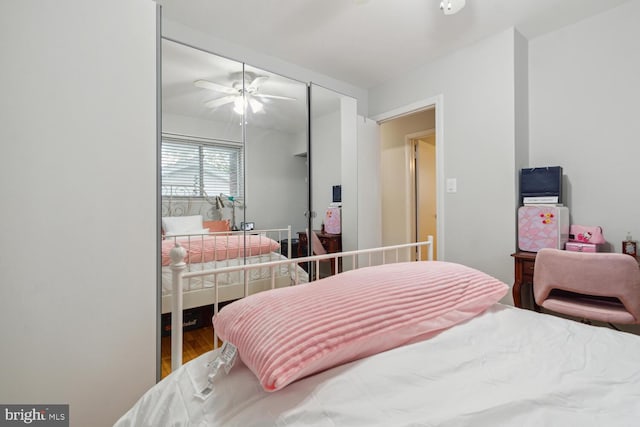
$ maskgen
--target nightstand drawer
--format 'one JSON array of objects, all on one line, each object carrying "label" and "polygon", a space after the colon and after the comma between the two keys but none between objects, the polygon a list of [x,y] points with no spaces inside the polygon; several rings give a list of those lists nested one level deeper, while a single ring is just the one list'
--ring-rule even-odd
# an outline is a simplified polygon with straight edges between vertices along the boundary
[{"label": "nightstand drawer", "polygon": [[523,260],[522,263],[522,272],[523,280],[528,282],[532,282],[533,280],[535,261],[527,260]]},{"label": "nightstand drawer", "polygon": [[[533,301],[533,281],[534,275],[536,253],[520,251],[511,255],[514,259],[514,284],[512,288],[512,293],[515,307],[523,308],[522,293],[523,291],[525,294],[525,301]],[[540,309],[533,303],[533,309],[537,311]]]}]

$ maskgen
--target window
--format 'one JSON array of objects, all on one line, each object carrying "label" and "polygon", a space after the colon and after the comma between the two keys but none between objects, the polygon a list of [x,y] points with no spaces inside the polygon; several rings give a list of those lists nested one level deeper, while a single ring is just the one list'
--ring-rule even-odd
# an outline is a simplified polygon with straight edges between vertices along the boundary
[{"label": "window", "polygon": [[162,195],[206,196],[212,196],[222,194],[239,198],[243,198],[243,160],[241,144],[237,144],[201,139],[182,139],[163,137],[161,152],[161,167]]}]

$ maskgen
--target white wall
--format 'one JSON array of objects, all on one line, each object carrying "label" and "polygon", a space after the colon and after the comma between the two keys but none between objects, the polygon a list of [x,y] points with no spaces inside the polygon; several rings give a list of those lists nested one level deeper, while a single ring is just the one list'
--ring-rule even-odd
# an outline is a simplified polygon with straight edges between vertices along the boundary
[{"label": "white wall", "polygon": [[640,239],[640,200],[637,195],[640,148],[640,126],[638,102],[640,98],[640,49],[638,43],[640,39],[640,0],[633,0],[621,6],[550,34],[532,40],[529,45],[530,87],[530,166],[562,165],[568,182],[566,198],[573,223],[602,226],[611,251],[621,252],[621,242],[629,230],[636,239]]},{"label": "white wall", "polygon": [[0,103],[2,154],[0,158],[0,192],[3,198],[0,226],[0,361],[0,402],[26,404],[69,403],[71,426],[111,426],[156,379],[156,260],[157,256],[156,145],[156,3],[142,0],[89,1],[85,0],[53,1],[19,0],[0,2],[0,54],[4,60],[0,72]]},{"label": "white wall", "polygon": [[515,134],[516,149],[515,154],[515,168],[517,173],[515,186],[516,194],[516,200],[519,200],[519,173],[520,169],[529,167],[529,85],[528,62],[529,55],[528,50],[528,40],[517,31],[515,31]]},{"label": "white wall", "polygon": [[443,104],[443,128],[444,172],[445,178],[457,178],[458,192],[444,194],[445,227],[443,260],[458,262],[480,269],[508,283],[513,280],[513,261],[509,255],[515,248],[515,221],[516,191],[515,187],[514,60],[514,29],[509,29],[449,55],[370,90],[369,97],[369,113],[374,116],[442,94]]}]

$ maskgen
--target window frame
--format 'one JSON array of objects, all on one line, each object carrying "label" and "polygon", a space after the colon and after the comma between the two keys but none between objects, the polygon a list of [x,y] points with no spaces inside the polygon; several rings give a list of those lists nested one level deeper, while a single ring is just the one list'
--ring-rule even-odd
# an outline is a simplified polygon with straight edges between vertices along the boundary
[{"label": "window frame", "polygon": [[[234,181],[234,186],[236,191],[222,192],[226,196],[231,196],[238,199],[244,199],[244,144],[239,142],[174,134],[162,133],[161,144],[161,171],[160,175],[162,192],[161,193],[163,197],[186,197],[200,199],[205,199],[209,197],[220,195],[220,193],[210,195],[206,188],[205,170],[206,170],[205,160],[206,154],[206,148],[211,148],[227,152],[236,157],[235,164],[235,173],[229,173],[230,190]],[[165,143],[196,147],[198,152],[198,160],[192,164],[197,164],[198,170],[197,182],[192,185],[186,184],[166,184],[162,169],[163,169],[164,159],[165,153],[164,149]],[[192,190],[188,192],[187,189]]]}]

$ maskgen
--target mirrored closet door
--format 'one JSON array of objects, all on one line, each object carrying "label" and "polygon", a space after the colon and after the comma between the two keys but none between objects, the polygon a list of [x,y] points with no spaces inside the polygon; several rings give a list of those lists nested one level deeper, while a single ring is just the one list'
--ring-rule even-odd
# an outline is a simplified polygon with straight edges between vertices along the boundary
[{"label": "mirrored closet door", "polygon": [[341,249],[348,250],[357,249],[357,209],[356,100],[315,84],[310,84],[310,103],[306,84],[245,64],[163,38],[162,97],[162,173],[163,216],[200,213],[208,220],[228,220],[234,230],[250,223],[257,229],[291,226],[294,234],[310,229],[330,234],[341,234]]},{"label": "mirrored closet door", "polygon": [[252,223],[258,228],[279,228],[285,226],[292,226],[292,238],[297,238],[297,232],[307,228],[305,213],[308,201],[307,190],[307,159],[299,154],[307,151],[308,131],[307,85],[303,83],[263,70],[245,64],[245,164],[246,168],[245,185],[246,207],[244,211],[245,221]]},{"label": "mirrored closet door", "polygon": [[[338,247],[344,251],[350,251],[358,248],[357,223],[357,142],[356,128],[357,104],[355,99],[315,84],[310,84],[311,135],[309,151],[311,183],[310,187],[311,201],[311,210],[316,213],[312,218],[312,229],[318,233],[325,247],[331,251]],[[350,269],[351,260],[344,259],[342,269]]]},{"label": "mirrored closet door", "polygon": [[[163,223],[161,289],[162,335],[171,330],[172,292],[168,252],[179,234],[188,252],[203,254],[203,259],[188,257],[187,271],[212,269],[232,265],[266,261],[262,255],[263,235],[276,241],[275,248],[270,246],[266,253],[290,258],[314,253],[310,240],[317,234],[326,252],[357,249],[357,191],[356,100],[322,87],[298,81],[237,61],[226,58],[167,39],[162,39],[162,130],[161,157],[162,219]],[[193,279],[185,285],[183,296],[184,324],[189,327],[200,322],[210,322],[212,312],[206,310],[214,301],[213,284]],[[230,245],[225,236],[241,236],[240,247],[254,247],[253,239],[258,238],[259,255],[240,250],[234,252],[240,256],[218,258],[217,248],[213,260],[205,260],[207,252],[205,240],[213,237],[205,232],[222,232],[224,245]],[[218,301],[229,302],[260,286],[262,278],[248,280],[246,276],[230,279]],[[295,269],[307,280],[312,267],[296,265]],[[267,235],[262,231],[288,228],[292,234]],[[291,284],[291,273],[285,269],[278,286]],[[202,216],[201,223],[185,227],[183,219]],[[340,266],[341,270],[352,268],[348,259]],[[168,230],[169,224],[184,228]]]},{"label": "mirrored closet door", "polygon": [[[308,149],[308,93],[306,84],[170,40],[162,39],[162,108],[161,175],[162,209],[161,326],[162,330],[161,357],[162,375],[166,374],[169,338],[174,328],[172,324],[173,299],[172,276],[168,253],[178,243],[190,254],[185,257],[187,271],[199,271],[244,264],[277,260],[298,255],[298,247],[292,243],[300,231],[307,230],[308,181],[306,157],[298,155]],[[194,278],[183,282],[182,309],[184,330],[210,327],[215,299],[224,304],[251,293],[270,287],[269,275],[257,277],[236,273],[224,276],[217,295],[211,278]],[[276,279],[276,286],[289,286],[291,275],[286,265]],[[306,278],[306,272],[298,267],[298,272]]]},{"label": "mirrored closet door", "polygon": [[242,98],[243,78],[243,63],[231,60],[164,39],[162,43],[162,143],[161,152],[162,217],[201,215],[208,221],[228,219],[232,227],[238,227],[242,218],[241,204],[244,199],[244,134],[242,117],[234,109]]},{"label": "mirrored closet door", "polygon": [[[162,166],[163,216],[193,212],[204,215],[207,220],[228,220],[234,230],[250,224],[255,229],[279,228],[291,225],[293,233],[307,228],[305,213],[308,203],[306,158],[299,155],[307,151],[308,131],[307,84],[178,43],[163,38]],[[188,196],[196,196],[190,200],[184,200]],[[173,196],[172,203],[166,203]]]}]

